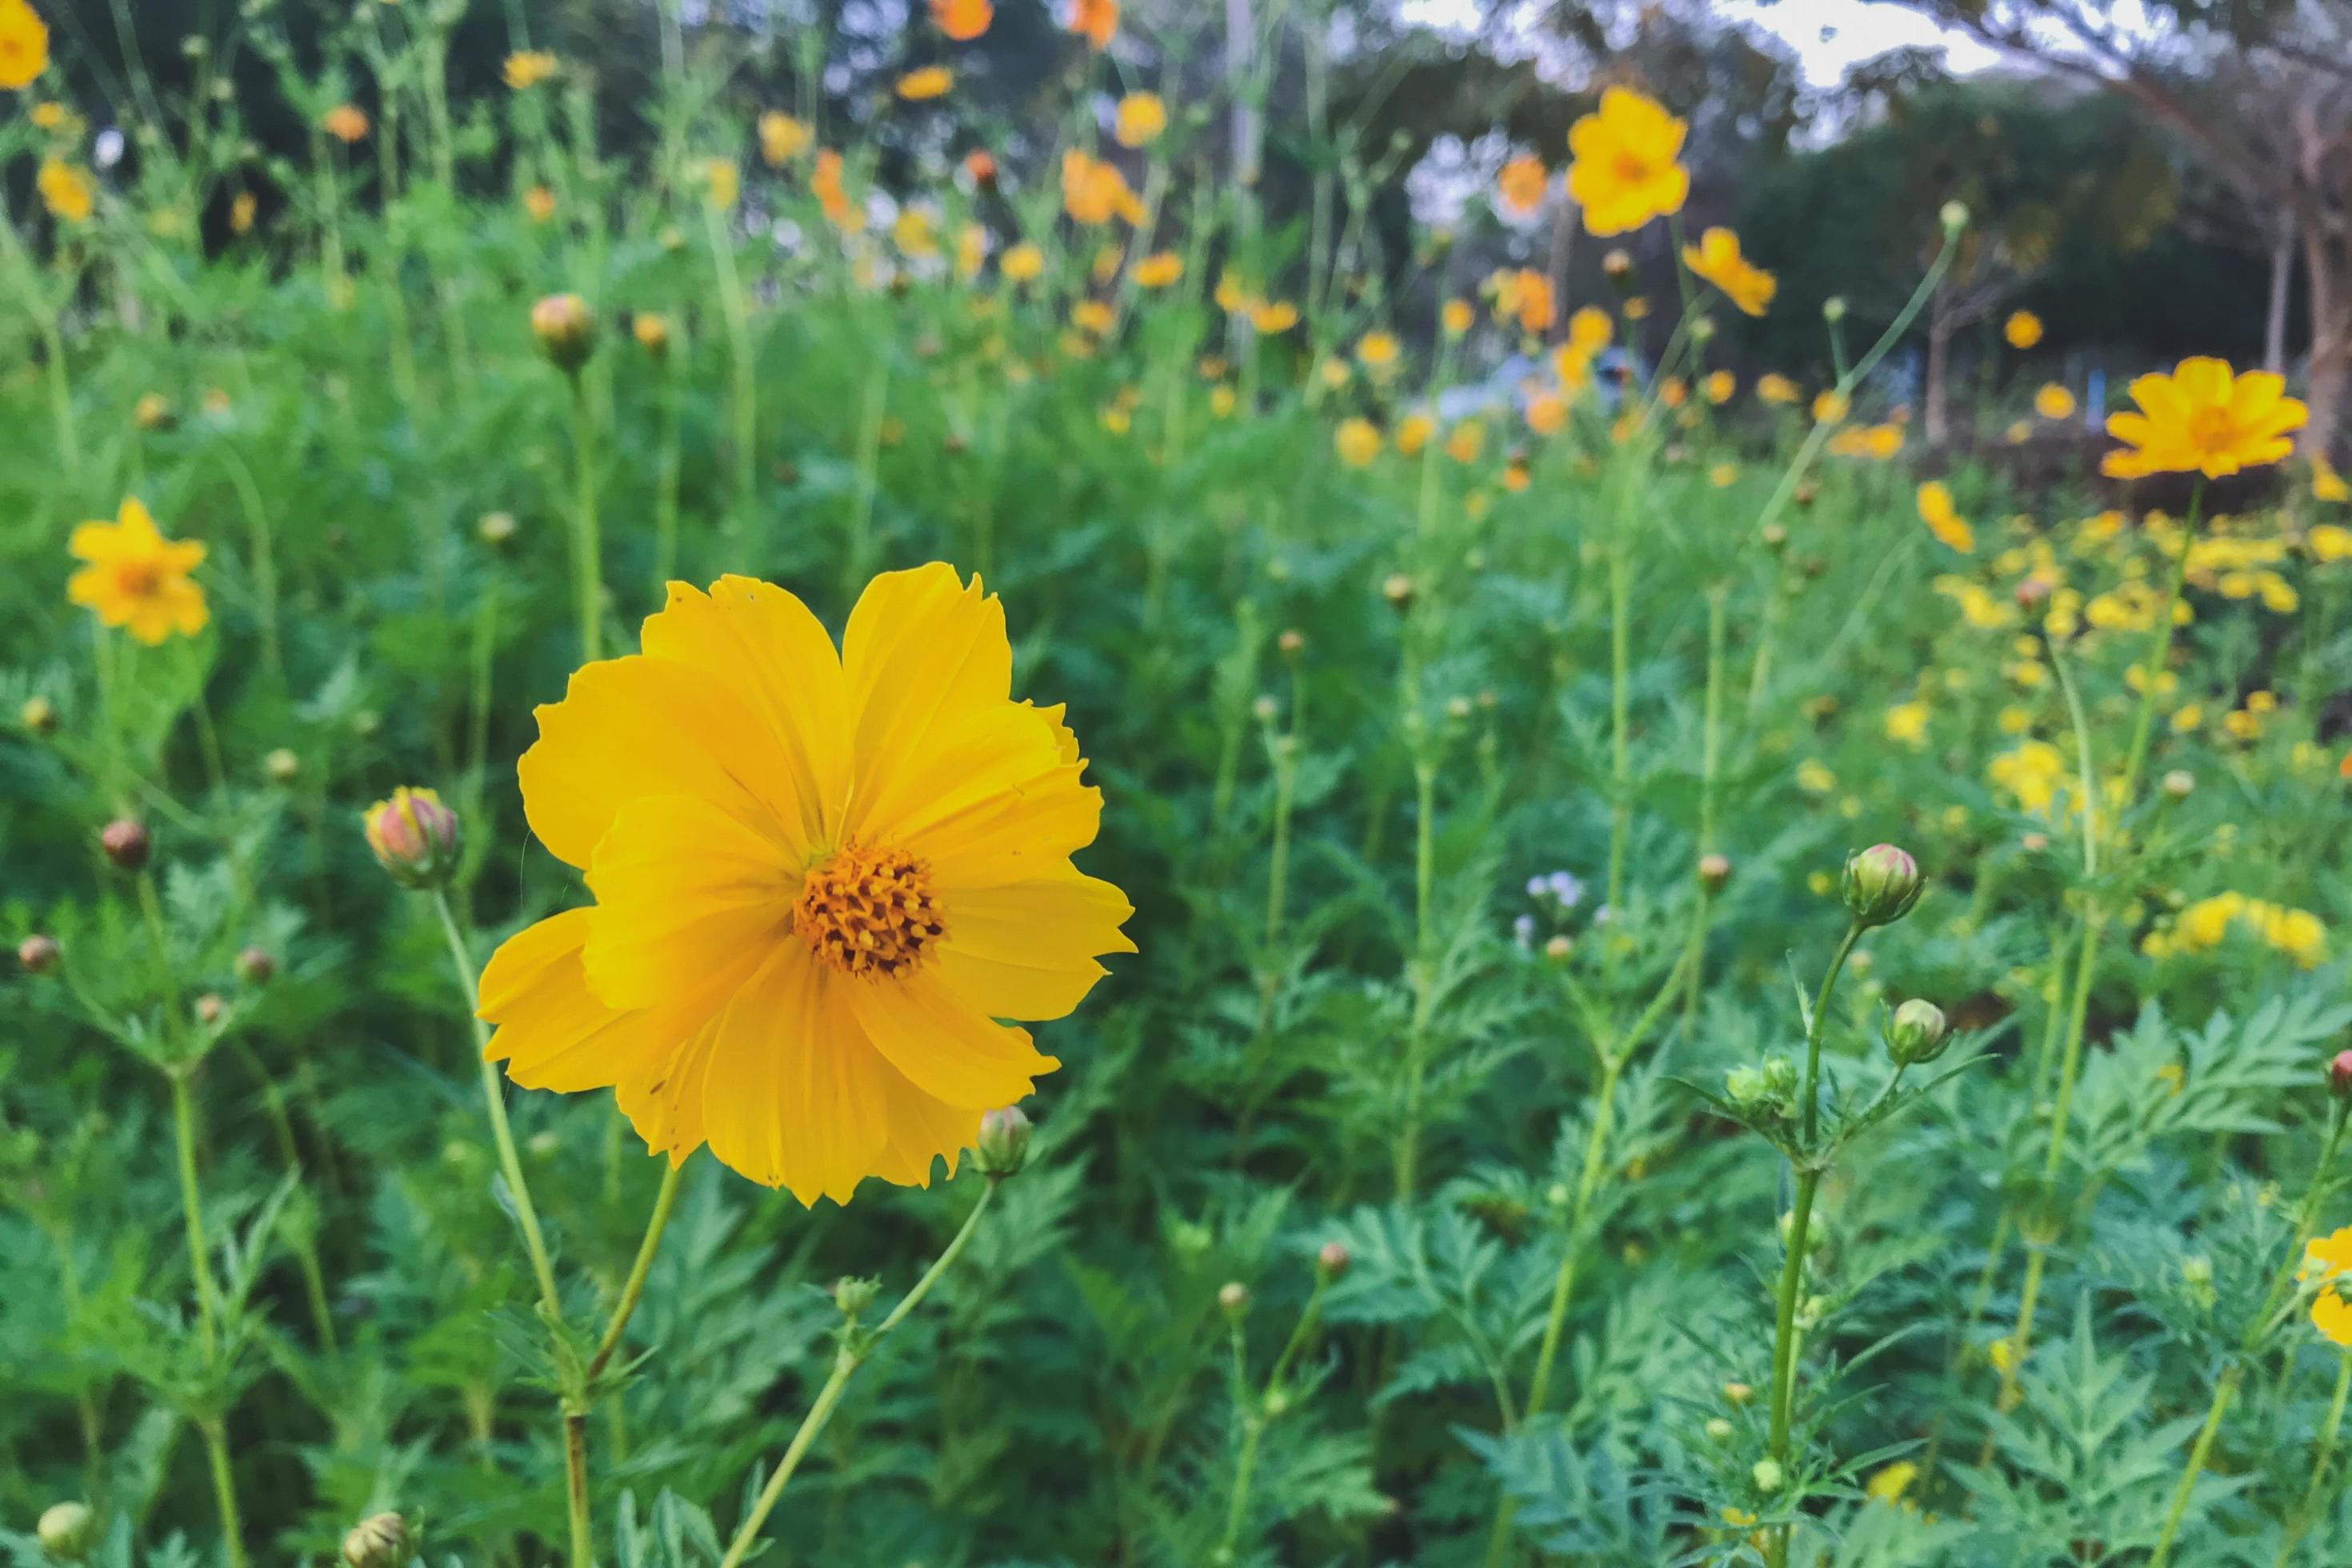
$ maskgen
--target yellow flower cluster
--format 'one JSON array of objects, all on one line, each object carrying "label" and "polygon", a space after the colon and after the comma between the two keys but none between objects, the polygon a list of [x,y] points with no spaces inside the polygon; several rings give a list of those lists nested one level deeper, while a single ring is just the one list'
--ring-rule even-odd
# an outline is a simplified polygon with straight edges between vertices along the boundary
[{"label": "yellow flower cluster", "polygon": [[2168,929],[2150,932],[2141,942],[2141,951],[2149,957],[2161,958],[2201,952],[2221,945],[2233,927],[2254,937],[2305,969],[2316,967],[2326,957],[2326,931],[2324,923],[2313,913],[2228,891],[2192,902],[2179,912]]},{"label": "yellow flower cluster", "polygon": [[2338,1346],[2352,1350],[2352,1303],[2344,1293],[2345,1287],[2352,1284],[2352,1226],[2342,1227],[2326,1237],[2308,1240],[2297,1277],[2307,1284],[2315,1281],[2320,1285],[2311,1307],[2313,1324],[2325,1338]]}]

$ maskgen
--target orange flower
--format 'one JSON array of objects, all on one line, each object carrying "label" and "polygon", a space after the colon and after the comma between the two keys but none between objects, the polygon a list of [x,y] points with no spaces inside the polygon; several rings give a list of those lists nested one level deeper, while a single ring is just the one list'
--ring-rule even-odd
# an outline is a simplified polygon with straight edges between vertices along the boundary
[{"label": "orange flower", "polygon": [[1518,216],[1531,214],[1541,205],[1548,189],[1549,174],[1541,161],[1530,154],[1511,159],[1502,166],[1497,178],[1498,194],[1505,210]]},{"label": "orange flower", "polygon": [[848,231],[857,227],[856,208],[847,196],[843,184],[843,161],[840,153],[830,149],[819,151],[811,181],[811,190],[816,195],[826,219],[838,230]]},{"label": "orange flower", "polygon": [[1086,38],[1097,51],[1107,49],[1117,31],[1118,23],[1118,6],[1116,0],[1074,0],[1067,25],[1068,30]]},{"label": "orange flower", "polygon": [[1096,159],[1077,148],[1065,152],[1062,171],[1064,206],[1073,219],[1083,225],[1107,225],[1116,216],[1135,226],[1140,223],[1145,216],[1140,203],[1118,168],[1106,161]]},{"label": "orange flower", "polygon": [[947,95],[953,84],[953,73],[946,67],[934,65],[917,68],[899,77],[896,85],[897,95],[907,101],[922,101],[935,100]]},{"label": "orange flower", "polygon": [[356,143],[367,135],[370,122],[363,111],[350,104],[341,104],[329,110],[321,119],[321,127],[331,135],[347,144]]},{"label": "orange flower", "polygon": [[2105,458],[2102,471],[2110,477],[2138,478],[2159,472],[2199,472],[2214,479],[2285,459],[2293,448],[2289,435],[2305,425],[2305,405],[2284,395],[2284,382],[2278,374],[2256,371],[2235,375],[2228,363],[2206,356],[2182,360],[2170,375],[2153,374],[2135,378],[2128,390],[2138,410],[2117,412],[2107,418],[2106,432],[2126,445]]},{"label": "orange flower", "polygon": [[992,22],[993,7],[991,0],[929,0],[929,10],[934,24],[944,36],[957,42],[971,41],[985,34]]}]

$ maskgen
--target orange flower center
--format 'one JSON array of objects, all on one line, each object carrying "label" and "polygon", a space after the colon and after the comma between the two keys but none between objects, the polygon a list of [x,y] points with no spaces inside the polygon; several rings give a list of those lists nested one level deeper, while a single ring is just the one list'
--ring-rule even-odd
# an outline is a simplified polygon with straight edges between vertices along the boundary
[{"label": "orange flower center", "polygon": [[2191,413],[2188,421],[2188,431],[2193,447],[2202,452],[2227,448],[2234,443],[2237,433],[2229,409],[2226,405],[2215,405],[2198,408]]},{"label": "orange flower center", "polygon": [[145,598],[154,595],[161,585],[162,574],[158,565],[151,561],[139,560],[118,562],[113,568],[114,583],[118,592],[128,597]]},{"label": "orange flower center", "polygon": [[1619,179],[1625,184],[1640,184],[1649,179],[1652,173],[1647,160],[1632,151],[1621,151],[1615,154],[1612,166]]},{"label": "orange flower center", "polygon": [[820,960],[845,973],[860,977],[898,976],[917,967],[930,946],[945,935],[940,910],[935,903],[928,863],[901,849],[850,844],[809,872],[793,910],[793,927]]}]

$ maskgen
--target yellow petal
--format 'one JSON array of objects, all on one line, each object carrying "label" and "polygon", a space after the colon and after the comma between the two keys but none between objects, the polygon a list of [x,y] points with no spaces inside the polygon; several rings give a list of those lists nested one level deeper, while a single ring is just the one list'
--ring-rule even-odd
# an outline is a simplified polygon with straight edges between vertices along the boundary
[{"label": "yellow petal", "polygon": [[842,993],[876,1050],[922,1091],[951,1105],[977,1110],[1012,1103],[1032,1092],[1034,1079],[1060,1064],[1036,1052],[1026,1031],[996,1024],[984,1016],[938,977],[919,973],[901,980],[856,981],[842,985]]},{"label": "yellow petal", "polygon": [[591,987],[608,1006],[639,1008],[741,984],[782,942],[796,942],[788,926],[803,878],[787,847],[698,796],[646,796],[622,806],[595,848],[586,880],[598,903],[583,955]]},{"label": "yellow petal", "polygon": [[995,1018],[1039,1021],[1066,1016],[1105,972],[1097,955],[1137,951],[1119,928],[1134,910],[1122,892],[1112,884],[1072,871],[1060,875],[962,892],[942,891],[947,932],[938,956],[941,977],[981,1013]]},{"label": "yellow petal", "polygon": [[781,834],[804,819],[789,765],[772,731],[698,668],[667,659],[632,656],[587,665],[572,675],[563,700],[537,709],[541,737],[524,754],[518,768],[527,818],[534,833],[558,858],[584,870],[620,807],[633,800],[658,795],[697,795],[741,820],[772,823]]},{"label": "yellow petal", "polygon": [[843,663],[855,720],[856,774],[846,831],[854,837],[872,824],[893,819],[933,785],[929,773],[950,732],[959,731],[974,715],[1009,703],[1012,657],[1000,601],[983,595],[977,576],[965,585],[951,567],[937,562],[915,570],[881,574],[868,585],[849,619],[844,640]]},{"label": "yellow petal", "polygon": [[896,1184],[929,1187],[935,1158],[945,1158],[947,1176],[953,1177],[962,1152],[975,1143],[982,1110],[950,1105],[921,1091],[886,1062],[879,1065],[885,1093],[888,1142],[875,1160],[874,1174]]},{"label": "yellow petal", "polygon": [[707,595],[685,584],[670,584],[666,608],[646,620],[642,632],[644,652],[690,666],[730,692],[743,713],[755,716],[772,734],[797,811],[797,841],[804,846],[833,842],[850,784],[848,708],[839,657],[823,626],[797,597],[783,589],[745,576],[723,576]]},{"label": "yellow petal", "polygon": [[805,1205],[824,1194],[844,1204],[875,1164],[888,1140],[887,1100],[882,1077],[888,1070],[831,992],[860,984],[825,973],[802,950],[783,947],[731,1000],[715,1031],[702,1088],[704,1131],[714,1154],[731,1168],[761,1184],[787,1187]]},{"label": "yellow petal", "polygon": [[612,1086],[636,1068],[668,1058],[677,1040],[651,1012],[616,1012],[597,1000],[588,986],[580,957],[594,911],[583,907],[542,920],[509,938],[496,952],[480,977],[478,1016],[498,1025],[485,1053],[487,1059],[506,1062],[508,1076],[523,1087],[569,1093]]}]

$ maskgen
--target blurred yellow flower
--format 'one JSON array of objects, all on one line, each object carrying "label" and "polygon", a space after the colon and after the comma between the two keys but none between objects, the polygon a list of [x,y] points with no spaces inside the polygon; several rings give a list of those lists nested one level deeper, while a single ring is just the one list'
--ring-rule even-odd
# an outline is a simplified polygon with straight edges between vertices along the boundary
[{"label": "blurred yellow flower", "polygon": [[1568,401],[1557,393],[1540,393],[1528,398],[1524,416],[1529,430],[1539,435],[1553,435],[1565,426],[1569,410]]},{"label": "blurred yellow flower", "polygon": [[145,506],[136,498],[123,500],[115,522],[87,521],[75,528],[69,542],[69,553],[87,563],[68,580],[68,601],[91,610],[104,626],[126,628],[134,639],[148,646],[161,645],[172,633],[193,637],[208,624],[208,607],[202,589],[189,575],[205,560],[205,547],[200,541],[171,542],[161,535]]},{"label": "blurred yellow flower", "polygon": [[1887,739],[1915,750],[1925,749],[1930,710],[1925,701],[1913,700],[1891,706],[1885,714],[1884,729]]},{"label": "blurred yellow flower", "polygon": [[1141,258],[1134,266],[1133,276],[1139,287],[1148,289],[1162,289],[1179,280],[1182,275],[1184,264],[1181,256],[1173,251],[1162,251]]},{"label": "blurred yellow flower", "polygon": [[1091,226],[1108,224],[1117,216],[1133,226],[1140,225],[1145,215],[1139,201],[1117,166],[1075,148],[1064,153],[1061,180],[1065,209],[1076,223]]},{"label": "blurred yellow flower", "polygon": [[1549,184],[1549,174],[1540,159],[1531,155],[1523,155],[1510,159],[1502,166],[1497,177],[1497,194],[1504,209],[1514,216],[1527,216],[1542,205]]},{"label": "blurred yellow flower", "polygon": [[0,89],[15,90],[26,88],[41,75],[48,63],[47,29],[40,16],[24,0],[0,0]]},{"label": "blurred yellow flower", "polygon": [[1426,414],[1417,412],[1408,415],[1400,421],[1394,433],[1394,443],[1400,454],[1409,458],[1419,456],[1435,432],[1434,421]]},{"label": "blurred yellow flower", "polygon": [[2033,401],[2034,411],[2044,419],[2057,421],[2072,418],[2077,409],[2076,399],[2068,388],[2054,383],[2044,384],[2037,390]]},{"label": "blurred yellow flower", "polygon": [[1299,313],[1296,306],[1288,302],[1258,302],[1249,310],[1249,321],[1253,331],[1261,335],[1278,335],[1288,331],[1298,323]]},{"label": "blurred yellow flower", "polygon": [[1516,319],[1522,331],[1537,335],[1549,330],[1555,319],[1556,308],[1552,286],[1546,275],[1529,268],[1498,271],[1493,279],[1495,313],[1499,320]]},{"label": "blurred yellow flower", "polygon": [[238,236],[246,235],[252,229],[257,211],[257,198],[251,191],[240,191],[232,200],[228,220],[231,232]]},{"label": "blurred yellow flower", "polygon": [[1737,391],[1737,378],[1733,372],[1727,370],[1717,370],[1707,374],[1702,384],[1705,397],[1709,404],[1719,406],[1728,402]]},{"label": "blurred yellow flower", "polygon": [[522,201],[527,213],[534,222],[543,224],[551,220],[557,210],[557,200],[553,192],[544,184],[531,186],[523,193]]},{"label": "blurred yellow flower", "polygon": [[1747,260],[1732,230],[1717,226],[1706,229],[1698,246],[1684,246],[1681,256],[1690,272],[1714,286],[1743,313],[1758,318],[1765,313],[1778,289],[1774,276]]},{"label": "blurred yellow flower", "polygon": [[1964,554],[1974,553],[1974,537],[1971,526],[1958,515],[1948,489],[1942,481],[1930,480],[1919,485],[1916,494],[1917,511],[1931,533],[1948,548]]},{"label": "blurred yellow flower", "polygon": [[1366,369],[1377,374],[1391,369],[1398,363],[1400,349],[1397,339],[1387,331],[1374,330],[1364,334],[1357,344],[1356,358]]},{"label": "blurred yellow flower", "polygon": [[1114,137],[1123,146],[1132,149],[1144,147],[1158,139],[1164,132],[1168,123],[1168,114],[1163,101],[1157,93],[1139,91],[1125,95],[1117,105]]},{"label": "blurred yellow flower", "polygon": [[1042,250],[1034,243],[1024,241],[1014,245],[1005,251],[1000,262],[1000,270],[1004,279],[1017,284],[1033,280],[1043,274],[1045,260]]},{"label": "blurred yellow flower", "polygon": [[1484,425],[1476,420],[1466,420],[1454,426],[1444,446],[1445,454],[1458,463],[1468,464],[1475,462],[1483,453],[1486,433]]},{"label": "blurred yellow flower", "polygon": [[1866,1484],[1865,1492],[1874,1501],[1894,1504],[1901,1500],[1918,1474],[1918,1465],[1911,1460],[1899,1460],[1879,1468]]},{"label": "blurred yellow flower", "polygon": [[1801,389],[1788,377],[1776,372],[1767,372],[1758,379],[1755,389],[1758,398],[1770,405],[1785,405],[1796,403],[1801,396]]},{"label": "blurred yellow flower", "polygon": [[2020,351],[2029,350],[2038,344],[2043,334],[2043,327],[2039,318],[2030,311],[2019,310],[2010,315],[2004,323],[2003,335],[2010,346]]},{"label": "blurred yellow flower", "polygon": [[772,167],[780,167],[805,151],[813,141],[813,132],[807,124],[789,114],[773,110],[761,113],[756,124],[763,160]]},{"label": "blurred yellow flower", "polygon": [[1068,857],[1096,837],[1101,802],[1060,711],[1010,700],[1011,652],[999,602],[937,563],[876,578],[852,611],[839,654],[817,617],[786,591],[748,578],[725,577],[707,594],[679,584],[643,630],[643,653],[584,666],[560,702],[539,709],[540,737],[518,768],[527,820],[550,852],[583,871],[594,903],[541,921],[502,944],[480,978],[480,1015],[499,1026],[487,1052],[520,1085],[568,1093],[610,1088],[648,1149],[680,1162],[700,1144],[751,1181],[844,1203],[865,1178],[928,1185],[936,1158],[952,1169],[989,1109],[1019,1100],[1057,1063],[1005,1020],[1064,1017],[1104,973],[1097,956],[1134,950],[1119,928],[1132,911],[1117,887],[1076,872]]},{"label": "blurred yellow flower", "polygon": [[1099,336],[1107,334],[1115,324],[1115,314],[1110,306],[1103,301],[1089,299],[1080,300],[1073,305],[1071,312],[1072,324],[1087,332]]},{"label": "blurred yellow flower", "polygon": [[1460,336],[1467,331],[1475,321],[1475,310],[1467,300],[1456,298],[1447,300],[1441,309],[1440,316],[1442,328],[1450,336]]},{"label": "blurred yellow flower", "polygon": [[506,85],[515,91],[528,90],[550,79],[557,74],[559,68],[557,57],[547,51],[526,50],[510,53],[504,63],[503,75]]},{"label": "blurred yellow flower", "polygon": [[94,208],[94,186],[87,174],[74,166],[52,158],[42,161],[36,179],[37,188],[46,208],[57,218],[70,223],[87,222]]},{"label": "blurred yellow flower", "polygon": [[2171,374],[2152,374],[2135,378],[2128,390],[2138,409],[2109,416],[2106,432],[2126,445],[2105,458],[2102,471],[2110,477],[2137,478],[2155,473],[2198,471],[2214,479],[2284,459],[2293,449],[2288,436],[2305,423],[2305,405],[2284,394],[2284,380],[2275,374],[2255,371],[2234,375],[2228,363],[2207,356],[2182,360]]},{"label": "blurred yellow flower", "polygon": [[1367,419],[1356,416],[1342,421],[1334,432],[1334,450],[1343,462],[1352,468],[1365,468],[1376,458],[1381,449],[1381,442],[1379,430]]},{"label": "blurred yellow flower", "polygon": [[730,158],[712,157],[703,161],[702,171],[708,201],[711,206],[723,210],[731,209],[740,198],[740,178],[737,165]]},{"label": "blurred yellow flower", "polygon": [[320,125],[328,134],[347,144],[356,143],[367,135],[370,124],[367,115],[355,106],[346,103],[332,108],[322,116]]},{"label": "blurred yellow flower", "polygon": [[2325,455],[2315,453],[2311,460],[2312,471],[2312,492],[2315,500],[2331,503],[2340,503],[2352,499],[2352,488],[2328,461]]},{"label": "blurred yellow flower", "polygon": [[1680,211],[1687,196],[1690,179],[1679,162],[1687,127],[1654,100],[1632,89],[1612,86],[1603,91],[1597,112],[1580,118],[1572,126],[1568,140],[1573,159],[1566,181],[1570,195],[1581,205],[1586,230],[1602,237],[1632,231],[1656,217]]},{"label": "blurred yellow flower", "polygon": [[953,87],[953,73],[948,67],[933,65],[908,71],[898,78],[895,89],[898,98],[909,101],[932,100],[945,96]]}]

